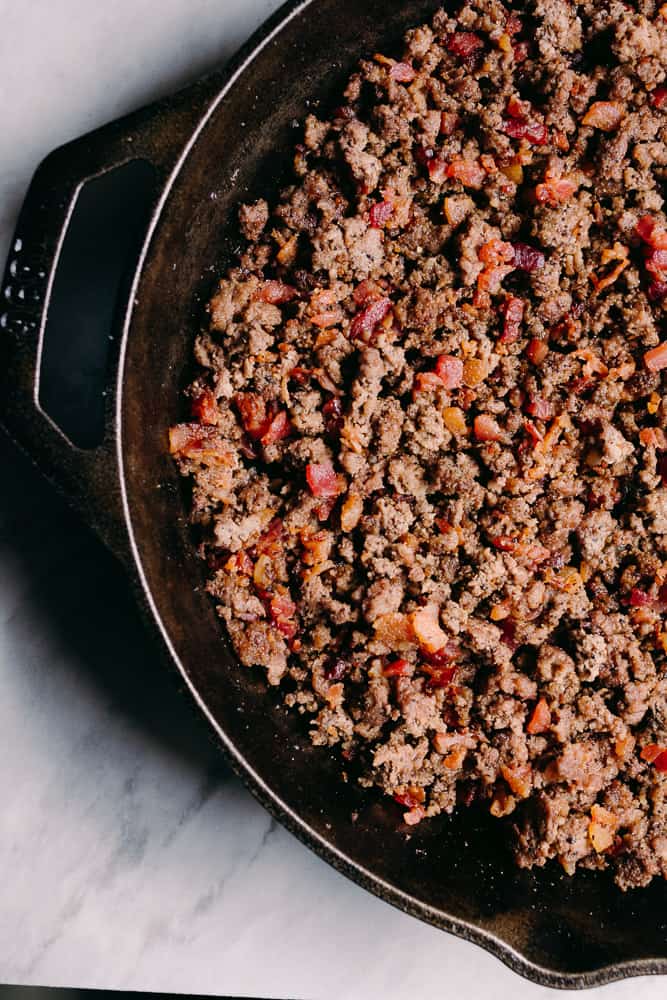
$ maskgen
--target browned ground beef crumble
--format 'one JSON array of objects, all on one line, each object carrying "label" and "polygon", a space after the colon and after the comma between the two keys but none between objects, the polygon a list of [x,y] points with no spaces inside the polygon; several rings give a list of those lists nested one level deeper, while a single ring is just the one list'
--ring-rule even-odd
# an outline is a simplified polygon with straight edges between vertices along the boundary
[{"label": "browned ground beef crumble", "polygon": [[294,160],[295,180],[272,210],[264,201],[242,207],[239,220],[248,245],[210,302],[210,327],[195,343],[201,374],[191,388],[192,422],[171,429],[171,450],[193,485],[192,514],[210,570],[209,586],[242,664],[264,667],[271,685],[284,684],[286,703],[310,719],[313,740],[362,765],[362,781],[396,798],[409,825],[476,800],[512,824],[517,864],[528,868],[556,857],[565,870],[610,867],[621,888],[640,886],[667,872],[667,403],[665,399],[667,236],[663,197],[667,173],[667,10],[649,2],[536,0],[513,12],[493,0],[480,0],[408,32],[400,61],[378,54],[362,62],[328,121],[309,116]]}]

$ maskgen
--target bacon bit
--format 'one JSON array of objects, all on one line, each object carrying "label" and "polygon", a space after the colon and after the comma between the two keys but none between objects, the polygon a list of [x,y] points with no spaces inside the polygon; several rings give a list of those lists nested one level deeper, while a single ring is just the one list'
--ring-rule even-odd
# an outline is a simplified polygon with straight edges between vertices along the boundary
[{"label": "bacon bit", "polygon": [[442,689],[450,686],[456,673],[456,666],[437,667],[426,664],[422,664],[421,669],[430,676],[426,685],[430,689]]},{"label": "bacon bit", "polygon": [[317,334],[314,345],[313,345],[316,350],[329,345],[335,341],[338,333],[334,330],[328,329],[323,329]]},{"label": "bacon bit", "polygon": [[641,429],[639,436],[640,441],[644,446],[651,447],[660,450],[667,450],[667,436],[661,428],[655,427]]},{"label": "bacon bit", "polygon": [[275,518],[270,524],[266,532],[263,533],[255,545],[255,551],[257,555],[268,555],[274,557],[280,553],[283,549],[284,527],[283,523],[279,518]]},{"label": "bacon bit", "polygon": [[599,101],[592,104],[582,119],[582,124],[588,126],[607,132],[615,130],[618,126],[624,116],[624,108],[620,103],[612,101]]},{"label": "bacon bit", "polygon": [[260,439],[261,444],[266,447],[286,438],[292,433],[292,427],[287,412],[281,410],[274,416],[265,432]]},{"label": "bacon bit", "polygon": [[641,758],[648,763],[653,763],[662,753],[667,752],[666,749],[656,744],[649,744],[641,749],[640,756]]},{"label": "bacon bit", "polygon": [[649,763],[653,763],[657,770],[661,772],[667,772],[667,749],[651,744],[643,749],[640,756]]},{"label": "bacon bit", "polygon": [[612,248],[607,248],[602,251],[601,261],[604,266],[613,261],[619,261],[608,274],[601,278],[592,273],[590,277],[595,289],[595,293],[597,294],[610,285],[614,283],[623,271],[629,265],[629,261],[628,257],[629,253],[628,248],[617,242],[616,242]]},{"label": "bacon bit", "polygon": [[[552,447],[556,445],[561,434],[562,430],[571,428],[571,419],[567,413],[560,415],[554,419],[543,440],[535,449],[542,457],[546,456]],[[528,478],[541,477],[544,471],[540,471],[538,476],[537,470],[534,469],[527,472]]]},{"label": "bacon bit", "polygon": [[413,386],[413,400],[419,392],[432,392],[443,388],[443,383],[441,378],[434,372],[422,372],[415,375]]},{"label": "bacon bit", "polygon": [[510,814],[514,811],[516,804],[516,800],[512,795],[508,795],[504,788],[498,788],[495,793],[489,809],[490,813],[496,818],[501,818]]},{"label": "bacon bit", "polygon": [[384,227],[394,214],[394,207],[392,203],[388,201],[381,201],[372,206],[369,214],[371,227],[380,229]]},{"label": "bacon bit", "polygon": [[343,680],[348,672],[350,665],[347,661],[337,658],[328,663],[324,670],[325,679],[337,682]]},{"label": "bacon bit", "polygon": [[341,509],[340,518],[341,530],[346,533],[351,532],[358,524],[363,512],[363,500],[357,493],[350,493],[344,502]]},{"label": "bacon bit", "polygon": [[416,144],[414,148],[414,154],[415,158],[420,165],[427,168],[430,162],[435,156],[435,152],[433,148],[420,144]]},{"label": "bacon bit", "polygon": [[657,392],[653,392],[647,404],[647,410],[649,414],[654,415],[658,411],[660,404],[660,397]]},{"label": "bacon bit", "polygon": [[615,756],[621,760],[626,759],[635,746],[635,740],[631,733],[629,733],[624,736],[619,738],[615,741],[614,748]]},{"label": "bacon bit", "polygon": [[474,204],[468,196],[458,195],[460,196],[446,197],[443,203],[445,217],[448,223],[455,227],[461,224],[466,218]]},{"label": "bacon bit", "polygon": [[542,420],[548,420],[553,418],[553,408],[550,402],[541,397],[532,397],[526,405],[525,409],[528,414]]},{"label": "bacon bit", "polygon": [[513,552],[517,545],[517,539],[510,536],[496,536],[490,540],[493,546],[501,551],[508,552]]},{"label": "bacon bit", "polygon": [[584,349],[575,353],[575,357],[579,358],[585,362],[583,369],[583,375],[587,378],[593,375],[598,375],[605,377],[609,374],[609,370],[606,364],[590,349]]},{"label": "bacon bit", "polygon": [[667,102],[667,87],[663,86],[658,86],[650,93],[650,103],[657,109],[661,109]]},{"label": "bacon bit", "polygon": [[298,631],[298,627],[294,617],[296,610],[296,606],[288,595],[276,595],[271,598],[269,609],[270,616],[278,631],[288,640],[293,639]]},{"label": "bacon bit", "polygon": [[478,50],[484,46],[484,41],[476,32],[466,31],[462,32],[455,32],[448,35],[445,41],[445,47],[447,51],[463,59],[467,59],[474,55]]},{"label": "bacon bit", "polygon": [[513,44],[513,49],[514,59],[517,64],[524,62],[528,58],[529,52],[529,44],[525,41],[521,41]]},{"label": "bacon bit", "polygon": [[498,168],[494,157],[489,154],[482,154],[479,158],[480,165],[487,174],[493,174],[498,172]]},{"label": "bacon bit", "polygon": [[512,118],[518,120],[526,120],[530,117],[532,110],[532,104],[528,101],[519,99],[516,95],[512,94],[508,99],[506,107],[506,113]]},{"label": "bacon bit", "polygon": [[300,530],[299,536],[304,550],[302,556],[302,560],[306,565],[311,566],[317,565],[323,562],[328,558],[331,547],[331,536],[329,532],[325,530],[314,531],[311,527],[306,527]]},{"label": "bacon bit", "polygon": [[201,459],[231,467],[233,463],[233,456],[215,428],[197,423],[184,423],[170,427],[169,434],[170,453],[174,456]]},{"label": "bacon bit", "polygon": [[451,524],[445,517],[440,517],[434,519],[436,525],[443,536],[447,536],[452,540],[454,547],[458,547],[463,541],[463,534],[462,530],[451,525]]},{"label": "bacon bit", "polygon": [[254,566],[253,561],[245,550],[241,550],[229,558],[224,567],[227,572],[234,572],[246,576],[253,576]]},{"label": "bacon bit", "polygon": [[655,249],[667,249],[667,229],[659,225],[657,221],[648,214],[640,218],[635,228],[635,232],[644,243]]},{"label": "bacon bit", "polygon": [[463,368],[463,384],[469,388],[474,388],[482,383],[486,378],[488,374],[488,368],[486,364],[479,359],[473,358],[465,362]]},{"label": "bacon bit", "polygon": [[305,386],[311,379],[314,373],[313,369],[308,369],[296,366],[289,373],[290,380],[294,381],[301,386]]},{"label": "bacon bit", "polygon": [[338,308],[330,310],[314,314],[310,318],[312,323],[320,329],[327,329],[337,325],[343,320],[343,312]]},{"label": "bacon bit", "polygon": [[508,14],[506,21],[505,29],[508,34],[512,36],[520,34],[523,29],[523,21],[519,16],[512,12]]},{"label": "bacon bit", "polygon": [[[501,313],[504,317],[503,330],[499,341],[504,344],[512,343],[519,339],[525,308],[525,303],[523,299],[509,295],[501,305],[500,308]],[[512,254],[514,257],[514,250],[512,247]]]},{"label": "bacon bit", "polygon": [[477,308],[488,308],[490,305],[490,294],[496,294],[500,291],[502,282],[506,276],[514,270],[514,265],[506,264],[488,264],[478,276],[476,290],[473,303]]},{"label": "bacon bit", "polygon": [[544,440],[543,436],[531,421],[526,420],[524,423],[524,428],[530,437],[534,448]]},{"label": "bacon bit", "polygon": [[412,808],[423,804],[425,800],[425,796],[424,789],[418,786],[410,785],[412,786],[403,786],[393,793],[393,798],[398,804],[407,808]]},{"label": "bacon bit", "polygon": [[619,825],[619,819],[608,810],[596,804],[591,808],[591,820],[588,827],[588,835],[595,852],[601,853],[607,850],[614,844],[616,832]]},{"label": "bacon bit", "polygon": [[499,36],[497,42],[498,48],[502,51],[508,54],[513,52],[513,48],[511,38],[508,33],[504,33]]},{"label": "bacon bit", "polygon": [[650,283],[647,288],[647,296],[650,302],[655,303],[662,302],[667,296],[667,281],[655,280]]},{"label": "bacon bit", "polygon": [[631,377],[634,373],[636,369],[634,361],[631,360],[609,369],[609,378],[613,381],[617,380],[624,381]]},{"label": "bacon bit", "polygon": [[509,118],[504,121],[503,126],[503,130],[509,137],[520,140],[524,140],[533,145],[544,145],[548,143],[549,139],[549,135],[548,130],[545,124],[537,121],[521,121],[515,118]]},{"label": "bacon bit", "polygon": [[439,621],[439,607],[434,604],[429,604],[411,613],[409,617],[414,633],[420,646],[428,653],[437,653],[445,647],[448,641],[447,636],[440,626]]},{"label": "bacon bit", "polygon": [[461,386],[463,379],[464,364],[462,360],[450,355],[442,355],[437,358],[435,369],[435,374],[438,376],[445,388],[450,389],[455,389]]},{"label": "bacon bit", "polygon": [[320,328],[325,329],[335,325],[343,320],[343,314],[338,304],[335,292],[330,289],[317,289],[311,296],[309,306],[311,322]]},{"label": "bacon bit", "polygon": [[383,297],[365,307],[362,312],[356,315],[351,324],[350,329],[350,338],[357,339],[369,340],[372,336],[378,326],[392,310],[392,303],[389,298]]},{"label": "bacon bit", "polygon": [[262,286],[256,294],[255,299],[260,300],[273,305],[279,305],[287,303],[291,301],[300,294],[297,289],[280,281],[274,280],[267,280]]},{"label": "bacon bit", "polygon": [[508,164],[501,166],[500,170],[507,179],[518,186],[523,183],[524,175],[522,164],[517,162],[513,162]]},{"label": "bacon bit", "polygon": [[578,570],[572,567],[566,567],[558,573],[550,575],[547,581],[563,592],[568,593],[573,593],[582,586],[582,579]]},{"label": "bacon bit", "polygon": [[447,166],[446,175],[449,179],[459,180],[464,187],[469,187],[475,189],[480,189],[486,176],[484,171],[476,160],[466,159],[460,156],[456,156]]},{"label": "bacon bit", "polygon": [[459,124],[459,118],[457,114],[452,112],[443,111],[441,115],[441,119],[440,134],[447,136],[451,136],[456,130]]},{"label": "bacon bit", "polygon": [[528,344],[525,352],[527,357],[530,362],[537,366],[541,365],[546,358],[549,352],[548,344],[543,340],[534,337]]},{"label": "bacon bit", "polygon": [[632,588],[630,595],[629,602],[630,606],[637,607],[646,606],[653,603],[653,599],[651,595],[638,588]]},{"label": "bacon bit", "polygon": [[516,269],[530,273],[543,267],[545,263],[545,257],[544,253],[536,248],[524,243],[518,242],[513,244],[514,252],[513,264]]},{"label": "bacon bit", "polygon": [[534,735],[545,732],[551,724],[551,713],[547,701],[541,697],[535,706],[526,728],[527,733]]},{"label": "bacon bit", "polygon": [[458,770],[462,765],[468,752],[466,746],[459,746],[448,754],[443,761],[444,766],[449,770]]},{"label": "bacon bit", "polygon": [[473,426],[475,437],[481,441],[503,441],[505,436],[501,429],[493,417],[486,414],[482,414],[475,417]]},{"label": "bacon bit", "polygon": [[258,594],[263,599],[267,600],[274,583],[273,561],[268,555],[264,554],[259,556],[254,566],[253,573],[253,581]]},{"label": "bacon bit", "polygon": [[566,135],[560,131],[554,131],[554,142],[557,148],[563,152],[568,152],[570,148],[570,145]]},{"label": "bacon bit", "polygon": [[446,644],[435,652],[430,652],[424,648],[420,652],[426,664],[421,667],[426,670],[441,670],[445,667],[448,667],[460,654],[460,646],[455,640],[448,640]]},{"label": "bacon bit", "polygon": [[427,166],[428,174],[434,184],[443,184],[447,178],[447,161],[441,156],[435,156],[429,160]]},{"label": "bacon bit", "polygon": [[409,673],[411,664],[406,659],[397,659],[385,667],[382,674],[386,677],[393,677],[404,676]]},{"label": "bacon bit", "polygon": [[508,243],[498,239],[492,239],[480,247],[478,251],[478,256],[479,260],[486,264],[498,264],[512,262],[514,259],[514,249],[511,243]]},{"label": "bacon bit", "polygon": [[217,405],[215,396],[210,390],[206,389],[193,398],[191,406],[191,411],[193,418],[203,425],[210,425],[212,426],[216,424],[219,411]]},{"label": "bacon bit", "polygon": [[371,279],[364,279],[354,290],[353,295],[353,299],[356,305],[362,307],[379,300],[383,298],[384,293],[379,284]]},{"label": "bacon bit", "polygon": [[442,412],[443,420],[446,427],[450,432],[456,436],[466,434],[468,429],[463,411],[458,407],[445,407]]},{"label": "bacon bit", "polygon": [[659,280],[662,274],[667,268],[667,249],[654,249],[649,251],[645,252],[644,259],[644,264],[647,270]]},{"label": "bacon bit", "polygon": [[577,182],[570,178],[556,176],[551,170],[546,169],[544,181],[536,186],[535,191],[536,200],[541,203],[548,203],[552,205],[556,205],[561,204],[569,200],[577,190],[578,186]]},{"label": "bacon bit", "polygon": [[322,410],[325,420],[326,431],[330,434],[336,434],[340,432],[344,423],[342,403],[339,397],[332,397],[323,405]]},{"label": "bacon bit", "polygon": [[657,371],[661,370],[667,366],[667,340],[644,354],[644,361],[646,368],[650,371]]},{"label": "bacon bit", "polygon": [[308,463],[306,467],[306,477],[312,496],[323,498],[333,498],[339,496],[345,489],[345,483],[344,478],[338,475],[330,463]]},{"label": "bacon bit", "polygon": [[489,616],[492,621],[497,622],[506,619],[511,613],[511,606],[509,600],[506,599],[502,602],[491,607]]},{"label": "bacon bit", "polygon": [[423,820],[426,815],[424,808],[420,806],[415,806],[414,808],[404,814],[403,818],[405,823],[410,826],[414,826],[419,824]]},{"label": "bacon bit", "polygon": [[502,775],[509,786],[511,791],[520,798],[525,798],[530,794],[531,786],[532,770],[529,764],[518,764],[511,767],[507,765],[502,765],[500,769]]},{"label": "bacon bit", "polygon": [[516,622],[510,617],[503,619],[501,629],[501,640],[513,653],[517,649],[519,644],[516,639]]},{"label": "bacon bit", "polygon": [[409,616],[401,613],[395,612],[380,616],[372,623],[377,639],[385,644],[392,650],[405,650],[413,648],[417,645],[415,634]]},{"label": "bacon bit", "polygon": [[411,64],[404,62],[396,62],[391,68],[389,72],[389,76],[396,81],[402,83],[410,83],[416,78],[416,72]]},{"label": "bacon bit", "polygon": [[252,440],[260,440],[268,430],[273,418],[267,412],[267,405],[264,397],[256,393],[238,393],[234,398],[234,402],[239,413],[244,430]]},{"label": "bacon bit", "polygon": [[315,509],[316,516],[321,523],[327,522],[335,506],[337,497],[324,499]]}]

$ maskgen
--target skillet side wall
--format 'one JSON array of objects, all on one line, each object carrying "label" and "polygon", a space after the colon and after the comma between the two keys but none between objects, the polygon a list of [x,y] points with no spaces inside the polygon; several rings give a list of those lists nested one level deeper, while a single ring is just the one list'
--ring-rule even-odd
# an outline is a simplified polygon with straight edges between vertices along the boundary
[{"label": "skillet side wall", "polygon": [[[396,832],[401,813],[394,806],[360,794],[355,782],[341,783],[337,763],[328,752],[311,746],[300,722],[284,711],[275,692],[268,692],[259,672],[240,668],[222,639],[222,627],[202,587],[203,579],[187,524],[187,498],[167,452],[166,428],[183,416],[181,390],[187,382],[193,340],[216,274],[229,262],[238,243],[235,208],[242,201],[277,192],[289,176],[290,149],[300,138],[292,120],[302,121],[319,97],[323,108],[335,106],[337,93],[360,55],[379,51],[398,54],[403,30],[430,17],[438,5],[430,0],[388,3],[384,0],[317,0],[292,19],[241,74],[198,137],[167,199],[146,259],[128,338],[123,377],[122,448],[129,514],[148,588],[185,673],[209,712],[248,765],[309,828],[357,865],[413,900],[409,904],[378,883],[365,885],[421,917],[479,941],[473,926],[453,926],[451,920],[469,923],[508,944],[509,951],[487,939],[484,943],[521,972],[550,985],[582,986],[631,973],[659,971],[657,966],[628,968],[579,978],[567,976],[641,958],[667,957],[664,884],[623,896],[606,878],[583,873],[570,881],[552,868],[535,874],[516,871],[508,857],[501,825],[473,811]],[[512,950],[542,969],[525,966]]]}]

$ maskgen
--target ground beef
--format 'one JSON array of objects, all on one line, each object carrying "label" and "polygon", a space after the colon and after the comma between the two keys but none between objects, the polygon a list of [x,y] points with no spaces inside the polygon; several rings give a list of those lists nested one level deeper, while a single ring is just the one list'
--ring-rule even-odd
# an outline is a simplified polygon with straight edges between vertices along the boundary
[{"label": "ground beef", "polygon": [[200,373],[190,390],[191,420],[171,429],[171,451],[193,486],[192,517],[210,573],[209,587],[242,664],[265,668],[270,685],[284,685],[286,703],[308,720],[315,744],[340,748],[341,767],[398,802],[409,825],[476,799],[512,831],[518,865],[609,868],[624,889],[667,875],[667,435],[666,367],[667,221],[662,209],[667,160],[667,17],[653,2],[533,0],[513,11],[494,0],[477,0],[407,33],[404,52],[364,59],[328,118],[309,116],[295,156],[293,182],[272,208],[263,200],[239,210],[245,247],[211,298],[208,327],[195,344]]}]

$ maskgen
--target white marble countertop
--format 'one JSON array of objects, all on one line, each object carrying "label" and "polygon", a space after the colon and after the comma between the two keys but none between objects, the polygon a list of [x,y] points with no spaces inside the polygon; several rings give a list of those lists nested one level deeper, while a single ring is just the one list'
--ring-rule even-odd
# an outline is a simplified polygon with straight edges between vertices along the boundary
[{"label": "white marble countertop", "polygon": [[[127,592],[121,570],[5,442],[0,442],[0,749],[0,982],[335,1000],[456,997],[535,998],[559,995],[520,980],[488,954],[396,911],[338,875],[271,820],[227,770],[156,667]],[[3,262],[20,203],[34,166],[52,147],[171,90],[225,59],[276,4],[276,0],[25,0],[20,4],[0,0],[0,137],[0,258]],[[665,980],[641,979],[589,992],[588,996],[610,1000],[656,1000],[665,996]]]}]

